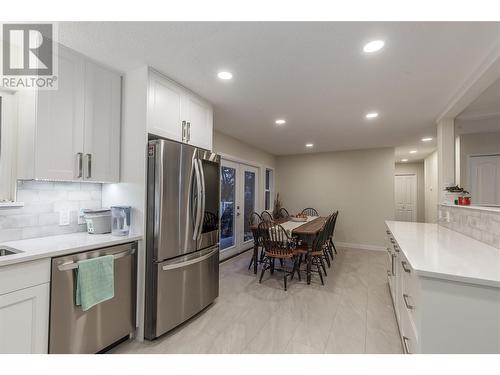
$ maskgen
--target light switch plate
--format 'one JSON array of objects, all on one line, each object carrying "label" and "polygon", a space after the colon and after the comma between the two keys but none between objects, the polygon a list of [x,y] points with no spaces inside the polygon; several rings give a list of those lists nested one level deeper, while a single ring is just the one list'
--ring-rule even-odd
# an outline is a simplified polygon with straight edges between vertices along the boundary
[{"label": "light switch plate", "polygon": [[70,211],[68,210],[63,210],[59,212],[59,225],[61,226],[65,226],[70,224]]}]

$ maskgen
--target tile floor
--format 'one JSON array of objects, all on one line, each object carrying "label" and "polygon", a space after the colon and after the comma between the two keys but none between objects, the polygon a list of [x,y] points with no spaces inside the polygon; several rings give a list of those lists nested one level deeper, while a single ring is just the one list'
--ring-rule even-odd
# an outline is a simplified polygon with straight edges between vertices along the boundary
[{"label": "tile floor", "polygon": [[313,276],[313,282],[310,286],[296,280],[290,282],[287,293],[282,288],[282,279],[279,274],[265,276],[261,285],[253,273],[247,269],[251,253],[247,252],[221,264],[220,275],[220,295],[213,305],[179,328],[152,342],[126,342],[111,350],[110,353],[132,354],[177,353],[389,353],[403,353],[387,284],[384,252],[357,250],[342,250],[336,257],[325,281],[325,286],[321,286],[317,276]]}]

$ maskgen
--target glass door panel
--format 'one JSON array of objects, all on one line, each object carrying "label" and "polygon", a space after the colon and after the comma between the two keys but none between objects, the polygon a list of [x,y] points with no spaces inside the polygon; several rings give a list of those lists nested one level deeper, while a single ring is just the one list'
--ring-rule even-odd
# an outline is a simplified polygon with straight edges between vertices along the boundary
[{"label": "glass door panel", "polygon": [[251,247],[253,243],[253,237],[249,223],[249,219],[253,211],[258,211],[257,197],[258,177],[258,169],[244,164],[223,160],[221,164],[221,197],[220,201],[221,233],[220,239],[221,259],[235,255]]},{"label": "glass door panel", "polygon": [[237,168],[222,164],[221,169],[221,182],[220,187],[221,191],[220,208],[221,225],[220,240],[220,247],[221,251],[235,246],[236,239],[235,216],[236,194],[236,182]]}]

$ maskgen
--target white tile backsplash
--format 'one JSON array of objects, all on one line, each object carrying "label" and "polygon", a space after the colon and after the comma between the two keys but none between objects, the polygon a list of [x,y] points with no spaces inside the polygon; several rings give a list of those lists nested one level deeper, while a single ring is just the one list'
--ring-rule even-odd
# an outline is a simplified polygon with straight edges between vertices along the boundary
[{"label": "white tile backsplash", "polygon": [[[46,182],[42,181],[18,181],[17,188],[17,200],[25,203],[24,207],[0,209],[0,242],[72,233],[86,230],[86,224],[78,224],[78,216],[80,209],[87,208],[95,209],[101,208],[102,200],[102,185],[97,183]],[[70,225],[59,226],[59,213],[63,210],[70,210]]]},{"label": "white tile backsplash", "polygon": [[443,226],[483,242],[500,249],[500,212],[490,211],[475,210],[465,207],[455,206],[439,205],[438,221],[439,225]]}]

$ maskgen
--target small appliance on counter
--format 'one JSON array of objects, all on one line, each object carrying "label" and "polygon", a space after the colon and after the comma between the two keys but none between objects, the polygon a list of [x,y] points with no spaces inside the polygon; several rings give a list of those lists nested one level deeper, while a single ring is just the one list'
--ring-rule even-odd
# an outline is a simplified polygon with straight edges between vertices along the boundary
[{"label": "small appliance on counter", "polygon": [[105,234],[111,232],[111,209],[101,209],[97,210],[85,209],[83,212],[83,216],[85,221],[87,225],[87,232],[90,234]]},{"label": "small appliance on counter", "polygon": [[131,206],[112,206],[111,209],[112,233],[112,235],[117,236],[127,236],[129,233],[131,220],[130,219]]}]

